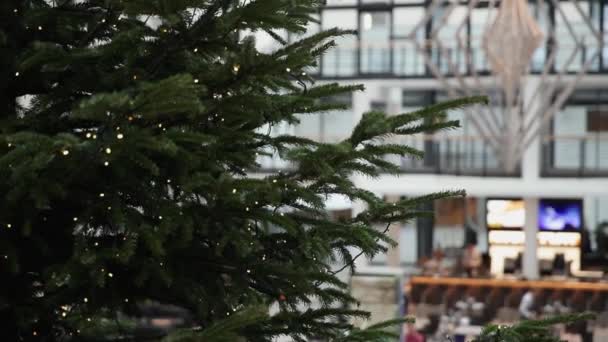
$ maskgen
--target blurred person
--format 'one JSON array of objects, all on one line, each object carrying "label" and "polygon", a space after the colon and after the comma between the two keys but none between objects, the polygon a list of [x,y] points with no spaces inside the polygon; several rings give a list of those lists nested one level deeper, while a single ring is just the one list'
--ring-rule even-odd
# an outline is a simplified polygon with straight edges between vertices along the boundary
[{"label": "blurred person", "polygon": [[474,243],[468,243],[465,248],[462,258],[462,264],[464,269],[469,277],[473,277],[477,276],[482,262],[481,254]]},{"label": "blurred person", "polygon": [[448,275],[449,271],[448,266],[444,258],[444,255],[442,251],[438,249],[433,252],[433,257],[424,262],[423,267],[423,271],[424,275],[433,276],[444,276]]},{"label": "blurred person", "polygon": [[536,318],[535,305],[535,295],[532,289],[527,289],[522,298],[519,306],[518,310],[522,318],[530,320]]},{"label": "blurred person", "polygon": [[419,332],[417,330],[414,323],[408,323],[407,326],[407,331],[404,342],[425,342],[425,337]]}]

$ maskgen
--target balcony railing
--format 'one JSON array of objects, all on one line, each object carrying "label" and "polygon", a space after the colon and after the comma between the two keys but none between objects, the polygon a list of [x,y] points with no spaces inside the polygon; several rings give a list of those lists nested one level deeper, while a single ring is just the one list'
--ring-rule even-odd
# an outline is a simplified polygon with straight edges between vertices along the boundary
[{"label": "balcony railing", "polygon": [[[367,42],[342,44],[331,50],[322,58],[319,77],[323,78],[366,77],[432,77],[427,67],[424,56],[416,50],[415,45],[410,41],[397,39],[386,43],[371,43]],[[428,50],[430,61],[445,76],[451,76],[457,74],[465,76],[478,75],[487,75],[491,72],[484,50],[479,46],[473,46],[466,48],[444,46],[441,50]],[[581,48],[571,62],[566,66],[569,57],[577,46],[570,44],[563,44],[558,50],[554,64],[550,66],[549,73],[557,73],[564,69],[569,73],[576,73],[581,69],[591,54],[597,51],[598,47],[592,45]],[[530,72],[538,74],[543,72],[546,65],[546,49],[542,48],[537,51],[530,63]],[[608,66],[601,62],[601,58],[596,58],[588,69],[588,73],[608,73]]]},{"label": "balcony railing", "polygon": [[412,173],[426,173],[480,176],[511,177],[519,177],[521,173],[519,168],[512,172],[507,171],[501,167],[494,151],[481,137],[475,136],[427,135],[429,136],[398,137],[398,143],[414,147],[425,152],[424,158],[420,159],[409,157],[399,158],[399,164],[402,171]]},{"label": "balcony railing", "polygon": [[[410,157],[388,156],[387,160],[399,166],[400,170],[405,173],[449,174],[454,175],[485,176],[510,177],[517,177],[521,174],[519,168],[514,172],[508,172],[501,168],[493,151],[480,137],[462,136],[426,136],[420,135],[409,137],[394,137],[391,142],[413,147],[425,152],[425,156],[421,159]],[[261,166],[259,171],[272,171],[288,169],[292,167],[289,163],[275,156],[259,158],[259,162]],[[324,141],[338,141],[340,138],[330,139],[326,137]],[[308,137],[314,139],[316,137]]]},{"label": "balcony railing", "polygon": [[542,139],[542,172],[543,176],[554,177],[564,176],[579,177],[608,177],[608,132],[604,132],[595,134],[560,136],[547,136]]}]

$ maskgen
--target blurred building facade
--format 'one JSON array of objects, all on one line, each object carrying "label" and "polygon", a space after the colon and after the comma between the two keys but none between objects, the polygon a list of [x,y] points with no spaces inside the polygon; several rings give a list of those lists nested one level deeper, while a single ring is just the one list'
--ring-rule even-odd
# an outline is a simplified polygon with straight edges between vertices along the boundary
[{"label": "blurred building facade", "polygon": [[[596,229],[608,216],[608,47],[584,44],[590,35],[588,21],[604,36],[608,33],[608,0],[588,1],[532,1],[528,3],[530,11],[544,32],[543,40],[531,56],[527,82],[544,81],[542,70],[548,66],[549,74],[560,75],[549,80],[558,89],[565,87],[569,80],[577,79],[576,86],[554,115],[542,125],[513,169],[505,168],[470,116],[463,111],[452,111],[447,115],[462,122],[459,130],[401,138],[397,141],[425,151],[424,159],[398,158],[391,160],[401,167],[402,175],[385,175],[375,180],[354,176],[357,184],[380,195],[388,201],[447,189],[465,189],[468,199],[438,201],[427,208],[436,211],[435,219],[397,224],[390,231],[394,239],[400,242],[399,247],[372,260],[360,260],[359,269],[365,272],[400,272],[438,248],[445,250],[462,248],[472,238],[483,253],[492,249],[486,219],[488,198],[523,199],[526,209],[525,223],[521,230],[530,237],[538,231],[538,202],[541,198],[583,200],[583,229],[591,238],[587,248],[597,249]],[[275,133],[290,133],[329,142],[345,138],[365,111],[382,110],[392,114],[407,112],[448,99],[450,95],[413,42],[443,36],[449,40],[455,33],[461,39],[459,47],[444,46],[435,53],[430,45],[424,45],[431,62],[446,79],[473,77],[482,81],[493,77],[482,44],[489,12],[497,3],[484,1],[440,2],[430,21],[423,20],[437,2],[413,0],[329,0],[318,16],[320,23],[311,23],[307,35],[333,27],[355,30],[356,34],[339,38],[337,47],[322,57],[317,68],[309,71],[320,82],[362,83],[367,90],[331,99],[347,105],[347,111],[302,116],[299,126],[275,128]],[[503,273],[503,263],[495,261],[524,254],[522,271],[528,278],[538,278],[540,271],[539,260],[565,253],[575,271],[581,270],[581,241],[572,244],[574,253],[544,247],[537,239],[522,237],[499,237],[493,252],[494,273]],[[356,212],[363,209],[356,203],[336,198],[327,202],[330,210]],[[262,173],[290,167],[278,158],[262,158]],[[271,51],[277,45],[269,35],[257,34],[258,49]],[[555,92],[547,91],[539,96],[547,98],[556,97]],[[588,56],[593,53],[599,56],[586,66]],[[291,37],[284,33],[284,38],[291,40],[303,37]],[[415,27],[423,21],[425,27]],[[520,96],[526,97],[525,88]],[[440,16],[449,10],[450,15]]]}]

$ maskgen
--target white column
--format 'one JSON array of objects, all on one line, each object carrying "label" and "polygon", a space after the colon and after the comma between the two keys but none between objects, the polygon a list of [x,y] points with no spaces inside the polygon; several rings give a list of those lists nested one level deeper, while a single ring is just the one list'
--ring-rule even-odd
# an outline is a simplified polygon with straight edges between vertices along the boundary
[{"label": "white column", "polygon": [[539,278],[537,233],[538,229],[538,198],[530,198],[524,198],[525,213],[526,213],[524,232],[525,236],[524,251],[522,261],[522,270],[525,277],[530,280]]},{"label": "white column", "polygon": [[484,253],[488,252],[489,248],[488,243],[488,236],[486,218],[486,197],[477,197],[476,213],[477,227],[477,236],[478,242],[477,247],[480,252]]},{"label": "white column", "polygon": [[354,91],[353,94],[352,113],[353,111],[352,122],[352,127],[354,127],[360,120],[363,114],[364,113],[370,110],[371,106],[371,102],[369,97],[366,91]]},{"label": "white column", "polygon": [[390,87],[388,91],[386,113],[392,115],[400,113],[401,109],[403,92],[401,87]]},{"label": "white column", "polygon": [[[540,176],[540,167],[542,159],[540,137],[541,133],[533,138],[530,144],[523,153],[521,162],[522,172],[522,177],[524,181],[537,180]],[[523,95],[526,106],[530,109],[530,113],[524,113],[526,116],[537,111],[542,97],[549,95],[538,96],[533,99],[532,97],[534,92],[532,90],[537,88],[540,81],[539,77],[533,76],[529,76],[528,83],[528,87],[526,87]]]}]

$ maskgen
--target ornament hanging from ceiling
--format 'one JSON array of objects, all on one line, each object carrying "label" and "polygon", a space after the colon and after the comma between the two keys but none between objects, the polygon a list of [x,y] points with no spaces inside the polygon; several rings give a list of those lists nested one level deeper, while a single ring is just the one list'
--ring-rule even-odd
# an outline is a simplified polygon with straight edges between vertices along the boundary
[{"label": "ornament hanging from ceiling", "polygon": [[528,5],[525,0],[503,0],[495,20],[484,35],[483,47],[490,64],[492,72],[501,79],[507,98],[512,97],[516,88],[520,83],[520,79],[528,69],[534,52],[542,42],[543,34],[535,19],[530,15]]},{"label": "ornament hanging from ceiling", "polygon": [[[493,151],[501,167],[509,173],[516,170],[525,151],[543,130],[548,122],[566,101],[579,81],[598,60],[603,41],[598,22],[594,22],[577,0],[538,0],[532,5],[525,0],[488,1],[472,0],[464,4],[456,0],[431,0],[425,14],[408,36],[425,63],[427,69],[440,83],[444,91],[452,98],[484,94],[490,97],[490,106],[476,106],[465,109],[465,119],[473,125],[477,134]],[[479,27],[471,28],[473,21],[479,25],[481,10],[487,9],[481,37],[475,35]],[[539,61],[535,59],[535,52],[543,59]],[[431,28],[427,35],[423,32],[427,27]],[[531,73],[533,58],[535,70]]]}]

